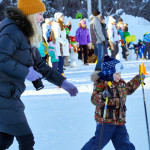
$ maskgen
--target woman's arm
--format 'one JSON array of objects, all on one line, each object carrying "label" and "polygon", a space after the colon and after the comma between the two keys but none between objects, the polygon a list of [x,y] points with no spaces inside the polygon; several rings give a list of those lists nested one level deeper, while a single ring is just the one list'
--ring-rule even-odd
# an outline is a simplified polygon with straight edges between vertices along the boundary
[{"label": "woman's arm", "polygon": [[12,76],[14,78],[24,80],[27,75],[29,71],[28,67],[24,65],[23,65],[15,60],[13,59],[13,55],[16,50],[17,50],[18,46],[19,44],[20,46],[20,40],[16,37],[13,36],[15,35],[11,35],[5,34],[0,37],[0,71],[5,73],[9,76]]},{"label": "woman's arm", "polygon": [[35,62],[35,66],[37,66],[39,73],[41,73],[43,76],[45,78],[50,82],[60,87],[61,87],[61,86],[63,82],[66,78],[65,78],[60,74],[54,70],[44,62],[43,62],[39,52],[37,48],[35,47],[33,47],[32,50],[33,56],[34,54]]}]

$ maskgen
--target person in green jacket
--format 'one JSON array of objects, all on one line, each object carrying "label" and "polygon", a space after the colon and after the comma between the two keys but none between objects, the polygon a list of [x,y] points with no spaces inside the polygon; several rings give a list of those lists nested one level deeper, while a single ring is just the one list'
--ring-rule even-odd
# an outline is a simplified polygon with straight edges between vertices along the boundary
[{"label": "person in green jacket", "polygon": [[82,14],[82,10],[81,10],[77,12],[75,19],[81,18],[80,19],[84,18],[83,17]]}]

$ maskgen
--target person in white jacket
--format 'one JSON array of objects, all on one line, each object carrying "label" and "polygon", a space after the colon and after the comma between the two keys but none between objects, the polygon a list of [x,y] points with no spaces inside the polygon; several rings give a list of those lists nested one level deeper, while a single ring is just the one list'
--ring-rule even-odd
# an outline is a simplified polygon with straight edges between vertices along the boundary
[{"label": "person in white jacket", "polygon": [[46,43],[48,44],[49,40],[49,38],[51,30],[51,22],[54,20],[51,18],[47,18],[46,17],[45,22],[42,26],[42,29],[43,37]]},{"label": "person in white jacket", "polygon": [[53,22],[52,27],[52,29],[54,32],[56,40],[56,51],[59,58],[58,68],[59,70],[59,74],[60,72],[63,76],[64,74],[63,70],[64,60],[65,56],[69,56],[69,43],[66,37],[66,31],[64,23],[64,17],[63,13],[59,12],[58,12],[54,14],[54,18],[56,19],[56,22]]},{"label": "person in white jacket", "polygon": [[117,53],[118,55],[119,49],[118,45],[119,43],[119,39],[117,29],[115,23],[116,25],[116,20],[111,16],[109,16],[108,31],[107,29],[109,41],[111,48],[111,56],[112,58],[116,58]]}]

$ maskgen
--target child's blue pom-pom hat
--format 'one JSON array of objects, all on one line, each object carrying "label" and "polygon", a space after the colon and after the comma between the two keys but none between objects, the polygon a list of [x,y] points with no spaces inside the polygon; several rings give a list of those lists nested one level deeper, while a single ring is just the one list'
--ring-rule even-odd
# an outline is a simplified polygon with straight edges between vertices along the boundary
[{"label": "child's blue pom-pom hat", "polygon": [[102,67],[101,67],[103,75],[106,76],[111,76],[115,73],[117,73],[122,72],[120,71],[124,68],[123,67],[122,63],[118,60],[114,58],[111,58],[111,57],[107,55],[106,57],[105,55],[103,62],[102,63]]}]

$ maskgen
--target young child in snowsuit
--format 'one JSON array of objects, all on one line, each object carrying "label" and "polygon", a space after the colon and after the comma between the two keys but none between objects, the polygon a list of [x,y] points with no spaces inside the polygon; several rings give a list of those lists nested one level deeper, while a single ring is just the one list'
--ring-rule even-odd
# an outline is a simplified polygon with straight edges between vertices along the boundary
[{"label": "young child in snowsuit", "polygon": [[144,59],[145,46],[141,40],[139,40],[138,47],[139,50],[138,53],[140,59]]},{"label": "young child in snowsuit", "polygon": [[82,50],[84,54],[84,64],[87,65],[89,64],[87,63],[88,55],[87,51],[88,51],[87,45],[88,45],[90,50],[90,38],[89,29],[87,29],[86,22],[85,20],[81,20],[81,26],[77,29],[76,34],[76,40],[79,44],[80,50],[78,53],[78,57],[81,61],[82,59]]},{"label": "young child in snowsuit", "polygon": [[[106,98],[108,97],[108,103],[104,127],[102,140],[101,149],[103,149],[107,143],[111,140],[116,150],[135,150],[135,148],[133,144],[129,141],[129,136],[125,125],[126,121],[126,106],[125,104],[127,95],[131,95],[140,85],[141,81],[141,76],[144,80],[144,75],[136,75],[132,80],[127,83],[121,78],[121,70],[123,69],[123,65],[121,64],[119,60],[105,56],[103,61],[102,64],[102,72],[94,72],[94,73],[91,78],[94,83],[94,89],[91,98],[91,102],[96,106],[95,115],[95,119],[97,123],[96,132],[95,131],[95,136],[90,139],[84,146],[81,150],[98,150],[99,146],[102,124],[104,110]],[[108,80],[112,83],[110,87],[108,85]]]}]

